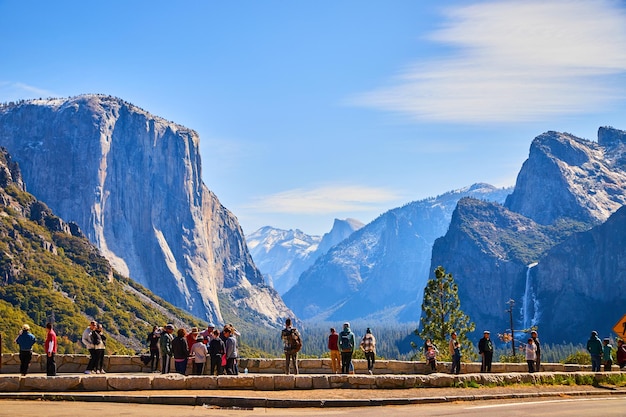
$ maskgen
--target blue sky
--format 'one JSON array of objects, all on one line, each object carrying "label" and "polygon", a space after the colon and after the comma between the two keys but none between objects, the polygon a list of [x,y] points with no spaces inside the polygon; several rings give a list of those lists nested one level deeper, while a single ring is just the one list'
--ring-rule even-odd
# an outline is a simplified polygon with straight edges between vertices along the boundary
[{"label": "blue sky", "polygon": [[196,130],[200,134],[204,182],[238,218],[246,234],[268,224],[282,229],[298,228],[308,234],[322,234],[330,229],[334,218],[354,217],[366,223],[389,209],[480,181],[499,186],[513,185],[533,138],[548,130],[566,131],[595,141],[598,126],[608,125],[626,130],[626,2],[603,0],[452,1],[442,2],[406,1],[203,1],[169,2],[164,1],[48,2],[0,0],[0,102],[41,97],[66,97],[90,92],[116,95],[152,113]]}]

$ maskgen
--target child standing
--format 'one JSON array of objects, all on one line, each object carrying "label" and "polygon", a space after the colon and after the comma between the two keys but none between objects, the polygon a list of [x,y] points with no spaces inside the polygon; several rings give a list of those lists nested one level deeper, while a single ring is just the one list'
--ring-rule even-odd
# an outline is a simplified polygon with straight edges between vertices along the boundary
[{"label": "child standing", "polygon": [[436,371],[436,359],[438,352],[438,351],[435,346],[431,344],[431,345],[428,346],[426,354],[426,358],[428,363],[429,364],[432,371]]}]

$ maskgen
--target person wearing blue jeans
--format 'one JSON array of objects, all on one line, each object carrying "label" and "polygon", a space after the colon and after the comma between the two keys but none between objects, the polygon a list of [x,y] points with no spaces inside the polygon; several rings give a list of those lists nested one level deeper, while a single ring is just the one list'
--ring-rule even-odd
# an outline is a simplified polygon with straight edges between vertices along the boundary
[{"label": "person wearing blue jeans", "polygon": [[591,358],[592,368],[592,372],[600,372],[601,368],[601,360],[603,351],[603,347],[602,342],[598,336],[597,331],[592,331],[590,338],[587,342],[587,349],[590,354]]}]

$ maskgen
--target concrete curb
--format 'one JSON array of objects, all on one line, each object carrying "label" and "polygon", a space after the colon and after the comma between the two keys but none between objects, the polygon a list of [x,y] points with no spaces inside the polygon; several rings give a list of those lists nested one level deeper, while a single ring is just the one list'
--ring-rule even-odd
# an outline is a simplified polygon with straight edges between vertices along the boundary
[{"label": "concrete curb", "polygon": [[229,408],[233,407],[246,408],[322,408],[414,405],[465,401],[465,402],[489,400],[521,399],[526,398],[542,398],[570,396],[576,397],[589,396],[626,396],[626,391],[577,391],[573,392],[523,393],[445,396],[437,396],[405,398],[343,399],[285,399],[254,397],[232,397],[181,395],[117,395],[86,393],[0,393],[0,400],[74,401],[149,404],[176,405],[217,407]]}]

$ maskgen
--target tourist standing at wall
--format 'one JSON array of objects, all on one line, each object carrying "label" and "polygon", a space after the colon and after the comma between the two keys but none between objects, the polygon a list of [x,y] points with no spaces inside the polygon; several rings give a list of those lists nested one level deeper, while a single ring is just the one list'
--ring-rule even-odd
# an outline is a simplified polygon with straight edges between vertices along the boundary
[{"label": "tourist standing at wall", "polygon": [[34,335],[30,332],[30,327],[28,324],[24,324],[19,334],[15,340],[15,343],[19,346],[20,352],[19,351],[20,367],[20,374],[24,376],[26,375],[32,358],[32,346],[36,343],[36,339]]},{"label": "tourist standing at wall", "polygon": [[354,352],[355,344],[355,337],[353,333],[350,328],[350,324],[347,322],[343,324],[343,328],[339,335],[339,345],[341,352],[342,370],[342,374],[349,374],[352,363],[352,357]]},{"label": "tourist standing at wall", "polygon": [[161,373],[166,374],[170,372],[171,361],[172,355],[172,346],[174,326],[171,324],[167,324],[164,329],[161,335],[160,340],[160,345],[162,358],[162,362]]},{"label": "tourist standing at wall", "polygon": [[491,372],[491,368],[493,356],[493,343],[490,339],[490,331],[485,330],[483,334],[483,338],[481,338],[478,344],[479,353],[482,359],[481,368],[481,373]]},{"label": "tourist standing at wall", "polygon": [[599,339],[597,331],[592,331],[591,335],[587,343],[587,349],[590,354],[591,358],[592,368],[592,372],[600,372],[602,355],[603,351],[602,341]]},{"label": "tourist standing at wall", "polygon": [[45,343],[45,349],[47,357],[47,361],[46,368],[47,376],[56,376],[56,367],[55,356],[57,352],[57,337],[55,331],[53,330],[53,326],[50,322],[46,324],[47,333]]},{"label": "tourist standing at wall", "polygon": [[336,328],[330,328],[330,334],[328,337],[328,348],[330,353],[331,367],[331,372],[335,374],[339,373],[340,367],[340,353],[338,343],[339,336],[335,329]]},{"label": "tourist standing at wall", "polygon": [[92,341],[91,333],[96,330],[97,322],[92,320],[89,325],[83,333],[81,338],[82,342],[89,351],[90,357],[86,370],[84,372],[85,374],[89,374],[95,369],[96,355],[95,348]]},{"label": "tourist standing at wall", "polygon": [[366,333],[363,337],[360,343],[360,349],[363,350],[365,357],[367,361],[367,365],[368,373],[372,376],[375,362],[376,348],[376,340],[372,333],[370,328],[366,328]]}]

